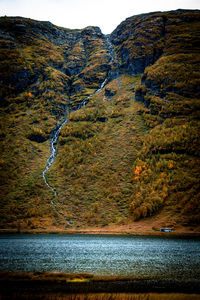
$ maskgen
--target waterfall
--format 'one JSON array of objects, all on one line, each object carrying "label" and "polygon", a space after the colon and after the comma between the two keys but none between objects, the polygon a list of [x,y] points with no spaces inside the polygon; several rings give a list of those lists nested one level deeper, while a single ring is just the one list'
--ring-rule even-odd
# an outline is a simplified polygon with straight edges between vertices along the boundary
[{"label": "waterfall", "polygon": [[[51,186],[50,185],[47,180],[45,174],[51,166],[55,160],[57,154],[57,150],[56,147],[59,136],[60,131],[65,124],[67,123],[68,119],[68,113],[66,117],[60,124],[60,125],[55,127],[52,131],[52,136],[50,140],[50,155],[47,160],[45,169],[42,173],[45,183],[49,188],[50,189],[53,191],[55,196],[57,196],[57,193],[55,189]],[[53,202],[52,203],[55,207],[55,203]]]},{"label": "waterfall", "polygon": [[[54,194],[54,196],[51,201],[51,203],[58,214],[60,216],[64,219],[70,224],[72,223],[70,219],[65,217],[58,212],[57,206],[54,201],[54,200],[58,195],[56,189],[49,184],[47,179],[46,177],[46,173],[54,162],[56,158],[57,152],[57,144],[60,132],[63,126],[67,123],[69,115],[69,111],[67,107],[66,111],[66,115],[63,121],[52,130],[50,141],[50,154],[48,158],[47,159],[46,166],[43,172],[42,173],[43,178],[45,183],[48,187]],[[74,111],[80,109],[86,105],[91,97],[102,90],[107,83],[111,78],[118,77],[118,68],[119,62],[114,62],[115,60],[115,55],[113,47],[108,37],[105,37],[105,41],[107,45],[110,57],[109,66],[114,65],[115,69],[114,70],[110,69],[105,79],[97,90],[82,100],[82,101],[77,107]]]},{"label": "waterfall", "polygon": [[78,108],[73,110],[78,110],[87,104],[88,101],[86,100],[88,100],[94,95],[103,89],[103,88],[106,84],[107,80],[107,78],[106,78],[97,90],[85,98],[83,100],[79,106],[77,107]]},{"label": "waterfall", "polygon": [[[120,64],[118,58],[116,57],[114,49],[112,44],[109,38],[109,35],[105,37],[106,45],[107,43],[108,50],[110,57],[109,66],[110,64],[111,68],[108,73],[108,77],[109,81],[113,79],[118,77],[119,75],[119,66]],[[112,68],[113,67],[115,68]]]},{"label": "waterfall", "polygon": [[[59,215],[60,216],[68,222],[68,224],[72,224],[72,221],[68,218],[66,218],[58,212],[57,206],[54,201],[55,197],[59,196],[58,195],[56,189],[49,184],[45,174],[47,174],[46,173],[54,162],[56,158],[57,154],[57,144],[60,132],[63,126],[67,123],[69,115],[68,109],[66,109],[66,116],[63,121],[52,130],[50,141],[50,154],[48,158],[47,159],[46,166],[43,172],[42,173],[43,178],[45,183],[48,187],[54,194],[54,198],[52,198],[51,203],[54,207],[56,211]],[[102,83],[98,89],[94,92],[82,100],[82,101],[75,110],[78,110],[85,106],[90,98],[97,93],[103,89],[107,82],[107,77]]]},{"label": "waterfall", "polygon": [[110,41],[108,35],[106,38],[106,42],[107,44],[110,57],[110,62],[108,63],[112,64],[115,58],[115,55],[112,43]]}]

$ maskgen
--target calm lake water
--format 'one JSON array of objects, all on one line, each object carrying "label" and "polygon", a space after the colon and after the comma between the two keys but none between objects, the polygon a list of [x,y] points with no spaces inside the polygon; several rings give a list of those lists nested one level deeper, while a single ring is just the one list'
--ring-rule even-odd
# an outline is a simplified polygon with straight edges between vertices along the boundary
[{"label": "calm lake water", "polygon": [[160,237],[138,236],[121,236],[111,235],[107,236],[97,235],[66,235],[48,234],[44,235],[22,234],[14,234],[10,235],[0,235],[0,270],[21,271],[31,272],[36,271],[66,272],[75,273],[81,272],[102,275],[110,275],[133,276],[140,278],[151,278],[189,280],[200,280],[200,239],[187,239]]}]

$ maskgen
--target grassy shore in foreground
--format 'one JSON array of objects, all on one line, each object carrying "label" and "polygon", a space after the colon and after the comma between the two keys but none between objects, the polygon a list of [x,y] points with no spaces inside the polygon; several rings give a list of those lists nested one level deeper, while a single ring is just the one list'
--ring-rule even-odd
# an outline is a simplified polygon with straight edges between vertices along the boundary
[{"label": "grassy shore in foreground", "polygon": [[[99,294],[104,293],[108,294],[119,293],[131,294],[138,293],[171,293],[181,293],[190,295],[195,294],[200,294],[200,283],[198,280],[194,281],[189,280],[185,281],[173,280],[164,280],[149,278],[140,279],[131,277],[109,276],[98,276],[90,274],[78,274],[39,272],[32,273],[12,272],[4,272],[0,272],[0,282],[2,299],[24,299],[17,296],[20,295],[30,297],[25,299],[64,299],[59,297],[59,295],[67,295],[84,294],[84,295],[97,293]],[[103,299],[105,298],[85,298],[82,296],[79,298],[65,298],[68,299]],[[33,298],[32,295],[39,295],[38,296],[47,295],[43,298]],[[54,295],[54,298],[48,298],[48,295]],[[110,297],[105,299],[119,299]],[[141,299],[132,297],[131,299]],[[142,299],[152,299],[147,297]],[[183,299],[181,298],[171,298],[174,299]],[[154,298],[158,300],[163,298]],[[191,298],[182,298],[186,300]]]},{"label": "grassy shore in foreground", "polygon": [[[195,294],[190,294],[192,295],[179,293],[180,294],[174,293],[150,293],[130,294],[118,293],[120,294],[115,293],[111,294],[112,293],[102,294],[104,293],[96,294],[68,294],[68,295],[60,293],[56,294],[50,293],[52,294],[48,294],[28,295],[29,294],[20,295],[14,294],[12,300],[28,300],[26,299],[33,300],[86,300],[197,300],[199,299],[199,295]],[[5,298],[8,299],[12,299],[10,298]]]}]

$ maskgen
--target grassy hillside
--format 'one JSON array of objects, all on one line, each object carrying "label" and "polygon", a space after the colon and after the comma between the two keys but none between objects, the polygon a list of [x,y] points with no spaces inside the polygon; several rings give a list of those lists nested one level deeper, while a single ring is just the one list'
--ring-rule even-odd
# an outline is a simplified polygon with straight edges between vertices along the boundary
[{"label": "grassy hillside", "polygon": [[[137,152],[142,142],[142,137],[148,129],[144,125],[141,116],[136,113],[144,106],[139,103],[134,103],[134,96],[132,88],[133,84],[137,84],[141,77],[132,77],[125,75],[112,81],[100,92],[93,97],[87,106],[75,112],[71,113],[69,122],[62,128],[59,144],[57,160],[50,170],[49,179],[50,183],[56,187],[59,195],[57,204],[65,215],[73,220],[75,225],[106,225],[112,223],[125,223],[129,217],[129,206],[133,191],[132,176],[132,170],[134,162],[137,157]],[[108,90],[116,94],[111,97],[104,96]]]},{"label": "grassy hillside", "polygon": [[[200,63],[199,34],[200,30],[199,11],[180,11],[146,14],[129,18],[120,24],[110,37],[116,57],[111,64],[110,49],[107,40],[97,27],[88,27],[82,30],[71,30],[57,27],[47,22],[37,22],[29,19],[15,18],[0,18],[0,47],[1,121],[0,126],[1,148],[1,228],[67,228],[65,218],[72,220],[74,227],[95,226],[103,226],[113,224],[129,224],[145,218],[151,218],[153,228],[154,220],[164,220],[162,225],[176,227],[182,224],[198,231],[200,220],[199,190],[199,141]],[[45,185],[42,175],[49,152],[49,139],[53,128],[65,116],[68,106],[72,111],[86,97],[98,89],[106,77],[108,80],[106,86],[90,98],[86,106],[70,113],[69,120],[60,133],[57,158],[47,174],[48,182],[58,191],[58,197],[54,198],[52,191]],[[52,198],[56,204],[57,212],[51,203]]]},{"label": "grassy hillside", "polygon": [[136,219],[146,215],[150,215],[164,206],[173,213],[179,213],[181,222],[192,225],[198,225],[200,220],[199,189],[199,140],[200,92],[199,88],[200,82],[200,74],[199,70],[200,62],[199,34],[200,30],[199,16],[199,12],[188,12],[184,11],[180,13],[167,13],[164,15],[165,21],[165,33],[163,43],[163,54],[153,65],[146,68],[142,80],[142,84],[136,91],[136,100],[144,102],[146,108],[143,112],[144,121],[151,129],[149,136],[144,141],[138,159],[134,164],[135,182],[139,183],[140,185],[136,192],[138,195],[132,205],[131,209]]}]

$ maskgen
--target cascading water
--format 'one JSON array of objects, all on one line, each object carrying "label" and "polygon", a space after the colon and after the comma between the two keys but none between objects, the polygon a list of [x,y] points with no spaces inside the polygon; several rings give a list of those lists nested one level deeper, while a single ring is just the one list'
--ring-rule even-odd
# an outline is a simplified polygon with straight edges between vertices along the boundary
[{"label": "cascading water", "polygon": [[112,44],[109,38],[109,36],[106,36],[105,39],[108,49],[109,54],[110,56],[110,60],[109,64],[111,67],[110,72],[109,70],[108,76],[110,80],[118,77],[119,75],[119,61],[115,54],[115,52]]},{"label": "cascading water", "polygon": [[[56,191],[48,182],[46,178],[45,174],[51,166],[55,160],[57,154],[56,147],[59,136],[60,131],[65,124],[67,123],[68,119],[68,112],[67,115],[65,119],[60,124],[60,125],[55,127],[52,131],[52,136],[50,140],[50,156],[48,157],[45,169],[42,173],[44,180],[47,186],[53,191],[55,196],[57,196],[57,192]],[[55,207],[55,204],[52,199],[52,203]]]},{"label": "cascading water", "polygon": [[[54,193],[54,197],[52,198],[51,203],[58,214],[61,217],[69,223],[67,224],[72,224],[72,221],[68,218],[65,217],[58,212],[57,206],[54,201],[55,197],[58,195],[56,189],[49,184],[45,174],[49,169],[54,162],[56,158],[57,153],[57,149],[56,148],[59,136],[59,134],[63,126],[67,123],[69,115],[69,112],[67,108],[66,110],[66,116],[63,121],[52,130],[50,141],[50,154],[47,160],[46,166],[43,172],[42,173],[43,178],[45,183],[52,192]],[[108,75],[97,90],[84,99],[83,100],[78,106],[75,110],[78,110],[85,106],[90,98],[97,93],[102,90],[108,81],[110,76],[108,72]],[[110,61],[109,64],[111,65],[115,59],[114,55],[114,51],[111,43],[108,38],[106,38],[106,42],[107,44],[110,57]]]},{"label": "cascading water", "polygon": [[78,110],[87,104],[88,101],[86,100],[88,100],[94,95],[103,89],[103,88],[106,84],[107,80],[107,77],[103,82],[99,88],[100,89],[98,89],[87,97],[83,99],[83,100],[79,106],[75,109],[73,110]]},{"label": "cascading water", "polygon": [[[64,120],[52,130],[50,141],[50,155],[47,160],[46,166],[43,172],[42,173],[43,178],[45,183],[48,187],[54,194],[54,198],[52,198],[51,202],[55,209],[58,214],[70,224],[72,223],[70,219],[68,218],[66,218],[58,212],[57,206],[54,201],[55,197],[58,195],[56,189],[49,184],[45,174],[49,169],[55,160],[56,158],[57,153],[57,149],[56,148],[59,136],[59,134],[63,126],[67,123],[69,115],[69,112],[67,112]],[[85,106],[90,98],[97,93],[102,90],[105,85],[107,81],[107,78],[106,78],[101,85],[95,92],[91,94],[87,97],[83,99],[83,100],[75,110],[78,110]]]},{"label": "cascading water", "polygon": [[109,39],[109,37],[106,37],[106,41],[108,48],[109,54],[111,59],[110,60],[110,64],[113,63],[114,59],[115,59],[114,50],[112,44]]}]

